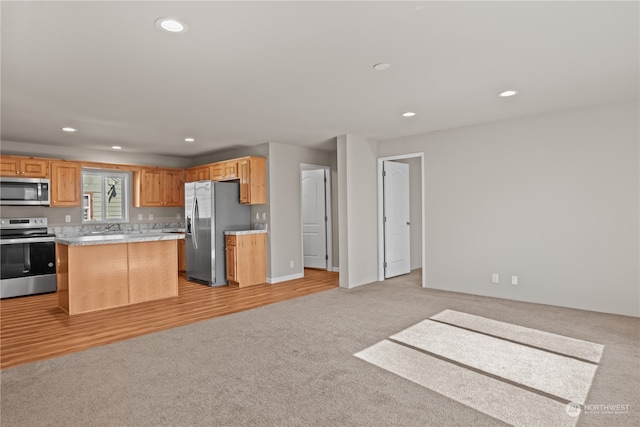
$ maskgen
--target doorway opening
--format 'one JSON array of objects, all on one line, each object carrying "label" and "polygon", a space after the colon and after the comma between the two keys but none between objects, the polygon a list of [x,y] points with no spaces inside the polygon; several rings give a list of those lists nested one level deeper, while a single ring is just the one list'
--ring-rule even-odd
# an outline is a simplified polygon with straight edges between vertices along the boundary
[{"label": "doorway opening", "polygon": [[[403,155],[391,156],[378,158],[378,280],[382,281],[395,275],[405,273],[409,262],[409,271],[421,267],[421,281],[422,287],[426,287],[426,275],[427,271],[425,245],[425,233],[424,166],[424,153],[413,153]],[[400,205],[404,204],[406,199],[411,202],[409,208]],[[409,219],[407,219],[406,209],[409,209]],[[385,165],[387,169],[387,175],[385,178]]]},{"label": "doorway opening", "polygon": [[327,166],[307,164],[301,164],[301,200],[302,256],[304,269],[317,269],[333,271],[332,252],[332,233],[331,178],[331,168]]}]

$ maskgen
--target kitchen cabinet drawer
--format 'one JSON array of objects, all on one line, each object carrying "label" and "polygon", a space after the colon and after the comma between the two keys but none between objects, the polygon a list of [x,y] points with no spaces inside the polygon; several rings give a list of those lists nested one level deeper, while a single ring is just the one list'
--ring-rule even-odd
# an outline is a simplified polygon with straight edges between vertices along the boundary
[{"label": "kitchen cabinet drawer", "polygon": [[226,236],[226,245],[229,246],[235,246],[236,244],[236,236]]}]

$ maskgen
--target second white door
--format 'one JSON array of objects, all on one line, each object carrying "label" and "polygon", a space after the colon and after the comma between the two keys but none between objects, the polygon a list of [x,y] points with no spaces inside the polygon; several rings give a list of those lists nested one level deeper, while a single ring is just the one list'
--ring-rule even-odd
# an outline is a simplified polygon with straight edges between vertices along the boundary
[{"label": "second white door", "polygon": [[326,203],[325,180],[325,169],[320,169],[316,170],[302,170],[302,212],[303,234],[303,247],[304,267],[311,268],[327,269],[327,220]]},{"label": "second white door", "polygon": [[409,165],[392,161],[383,161],[383,180],[384,234],[385,278],[389,278],[410,272],[410,212],[409,183]]}]

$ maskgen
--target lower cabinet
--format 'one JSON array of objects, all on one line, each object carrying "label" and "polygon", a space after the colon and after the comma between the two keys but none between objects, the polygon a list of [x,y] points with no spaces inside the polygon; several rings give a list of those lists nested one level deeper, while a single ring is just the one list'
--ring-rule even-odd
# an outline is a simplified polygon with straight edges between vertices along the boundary
[{"label": "lower cabinet", "polygon": [[230,286],[243,287],[266,283],[266,233],[258,233],[244,234],[240,233],[225,236],[226,248],[226,262],[227,280]]}]

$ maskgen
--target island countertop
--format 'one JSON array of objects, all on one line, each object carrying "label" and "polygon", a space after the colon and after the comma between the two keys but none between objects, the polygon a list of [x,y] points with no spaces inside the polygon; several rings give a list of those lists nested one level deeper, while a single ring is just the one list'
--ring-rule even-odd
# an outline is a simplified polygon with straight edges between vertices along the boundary
[{"label": "island countertop", "polygon": [[183,233],[169,232],[158,232],[154,233],[131,233],[109,234],[94,234],[75,236],[64,236],[56,237],[55,243],[71,246],[83,246],[109,244],[129,243],[174,240],[178,240],[186,238]]},{"label": "island countertop", "polygon": [[258,234],[262,234],[267,233],[267,230],[261,229],[254,229],[250,230],[230,231],[225,231],[224,234],[228,236],[231,235],[239,235]]}]

